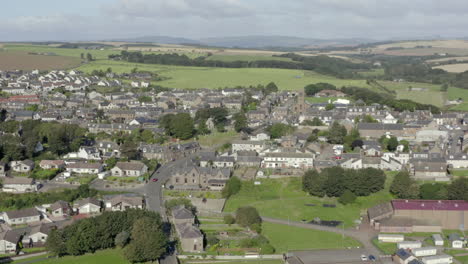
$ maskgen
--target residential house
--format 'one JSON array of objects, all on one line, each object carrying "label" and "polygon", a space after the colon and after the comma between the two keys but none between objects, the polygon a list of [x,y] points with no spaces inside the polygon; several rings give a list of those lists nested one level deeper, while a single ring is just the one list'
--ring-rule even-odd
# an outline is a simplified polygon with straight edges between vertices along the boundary
[{"label": "residential house", "polygon": [[40,243],[42,244],[46,242],[49,235],[52,229],[57,228],[56,224],[51,223],[43,224],[45,223],[31,227],[29,231],[24,235],[23,240],[23,244],[30,243],[30,242],[35,243]]},{"label": "residential house", "polygon": [[6,231],[0,232],[0,253],[4,254],[7,253],[11,253],[16,252],[17,248],[17,246],[20,241],[21,236],[15,231],[13,230],[8,230]]},{"label": "residential house", "polygon": [[313,96],[318,97],[345,97],[346,95],[346,94],[340,91],[336,90],[322,90],[318,92]]},{"label": "residential house", "polygon": [[459,249],[464,247],[464,241],[458,233],[451,233],[448,238],[450,242],[450,246],[453,248],[457,248]]},{"label": "residential house", "polygon": [[358,129],[360,133],[360,135],[364,138],[379,138],[384,135],[389,135],[398,137],[404,135],[403,125],[401,124],[393,124],[373,123],[359,123],[358,125]]},{"label": "residential house", "polygon": [[314,155],[307,153],[283,152],[279,152],[277,153],[273,152],[271,153],[266,153],[263,157],[262,168],[299,168],[304,169],[313,168],[314,160]]},{"label": "residential house", "polygon": [[264,141],[256,141],[238,140],[234,140],[232,143],[232,150],[233,152],[242,151],[255,151],[258,153],[259,153],[266,148],[266,145]]},{"label": "residential house", "polygon": [[65,168],[65,162],[62,160],[41,160],[40,164],[39,162],[39,167],[43,169],[61,169]]},{"label": "residential house", "polygon": [[4,177],[2,180],[2,191],[4,192],[17,193],[22,193],[33,192],[37,191],[37,184],[36,184],[34,179],[26,177]]},{"label": "residential house", "polygon": [[27,224],[40,222],[42,218],[42,214],[35,208],[25,208],[27,209],[23,209],[17,210],[4,212],[3,215],[3,219],[7,224],[11,226],[12,225]]},{"label": "residential house", "polygon": [[69,203],[65,201],[59,200],[52,204],[49,209],[52,216],[55,217],[59,217],[70,216],[72,213],[72,208]]},{"label": "residential house", "polygon": [[431,159],[414,159],[410,161],[411,165],[411,171],[414,178],[420,180],[432,180],[447,181],[449,180],[447,170],[447,162],[443,159],[433,158]]},{"label": "residential house", "polygon": [[76,162],[78,163],[73,163],[67,164],[66,169],[67,172],[79,174],[97,174],[103,171],[103,164],[99,163],[92,163]]},{"label": "residential house", "polygon": [[31,171],[33,170],[35,165],[34,161],[30,160],[25,160],[21,161],[13,161],[10,163],[10,167],[13,171],[22,173],[26,173]]},{"label": "residential house", "polygon": [[169,184],[179,189],[195,189],[206,188],[215,190],[219,190],[223,188],[230,177],[231,173],[229,169],[224,168],[220,168],[200,167],[192,165],[187,165],[177,168],[175,168],[171,175],[169,182]]},{"label": "residential house", "polygon": [[132,161],[128,162],[117,162],[117,163],[114,168],[111,169],[112,176],[125,177],[138,177],[142,176],[146,173],[148,172],[148,168],[144,163],[137,161]]},{"label": "residential house", "polygon": [[144,209],[145,207],[145,200],[140,196],[126,194],[128,195],[120,195],[108,196],[104,198],[104,200],[105,210],[116,211],[124,211],[128,209]]},{"label": "residential house", "polygon": [[203,251],[204,247],[203,243],[204,237],[198,228],[194,226],[195,222],[195,217],[191,211],[187,209],[183,206],[180,206],[175,208],[171,211],[172,215],[172,219],[181,244],[182,250],[186,252],[199,252]]},{"label": "residential house", "polygon": [[79,214],[95,214],[100,212],[102,207],[101,206],[101,201],[98,200],[94,198],[83,198],[85,199],[81,199],[74,202],[73,209]]}]

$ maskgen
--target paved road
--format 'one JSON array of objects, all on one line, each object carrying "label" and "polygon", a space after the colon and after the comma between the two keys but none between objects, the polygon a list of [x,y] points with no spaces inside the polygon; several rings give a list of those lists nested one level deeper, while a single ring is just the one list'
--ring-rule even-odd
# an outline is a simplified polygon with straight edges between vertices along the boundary
[{"label": "paved road", "polygon": [[381,252],[372,244],[371,239],[377,234],[369,230],[340,229],[340,228],[329,227],[311,224],[305,223],[272,218],[266,217],[262,217],[262,221],[273,223],[293,226],[303,228],[318,230],[332,232],[346,235],[355,239],[360,242],[363,246],[364,250],[366,251],[367,255],[373,255],[377,257],[381,257]]},{"label": "paved road", "polygon": [[[144,193],[147,205],[147,209],[154,211],[159,213],[163,219],[163,220],[168,221],[167,215],[166,215],[162,201],[162,185],[170,178],[172,169],[178,167],[182,166],[188,159],[180,159],[173,162],[168,163],[164,165],[159,168],[151,175],[149,183],[144,187]],[[160,264],[177,264],[178,260],[174,254],[172,254],[160,260]],[[159,180],[153,183],[153,179],[157,179]]]}]

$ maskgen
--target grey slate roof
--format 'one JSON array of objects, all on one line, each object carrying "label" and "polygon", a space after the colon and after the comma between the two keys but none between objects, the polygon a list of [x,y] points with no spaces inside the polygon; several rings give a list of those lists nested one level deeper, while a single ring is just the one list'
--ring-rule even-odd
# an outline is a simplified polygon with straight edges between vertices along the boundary
[{"label": "grey slate roof", "polygon": [[9,219],[12,219],[26,217],[40,216],[41,215],[39,211],[37,209],[33,208],[27,208],[25,209],[17,210],[5,212]]},{"label": "grey slate roof", "polygon": [[181,207],[177,207],[172,210],[172,214],[175,219],[193,219],[194,217],[193,213],[189,210],[184,207],[185,206],[179,206]]}]

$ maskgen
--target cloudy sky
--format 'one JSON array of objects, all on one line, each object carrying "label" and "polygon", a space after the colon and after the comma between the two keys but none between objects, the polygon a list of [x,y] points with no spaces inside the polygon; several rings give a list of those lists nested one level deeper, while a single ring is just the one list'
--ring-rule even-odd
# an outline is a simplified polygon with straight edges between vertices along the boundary
[{"label": "cloudy sky", "polygon": [[153,36],[161,35],[194,38],[255,35],[275,35],[330,39],[355,37],[377,39],[439,37],[468,37],[468,0],[273,0],[77,0],[21,0],[9,1],[5,0],[1,2],[0,29],[0,41],[51,40],[97,40],[128,37]]}]

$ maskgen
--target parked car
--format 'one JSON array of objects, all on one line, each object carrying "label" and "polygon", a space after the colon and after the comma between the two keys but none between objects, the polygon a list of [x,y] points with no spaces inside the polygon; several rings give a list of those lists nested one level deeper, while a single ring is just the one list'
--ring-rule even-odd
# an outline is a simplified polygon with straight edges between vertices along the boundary
[{"label": "parked car", "polygon": [[368,259],[366,255],[361,255],[361,260],[363,261],[367,261]]},{"label": "parked car", "polygon": [[154,178],[153,177],[152,182],[157,182],[158,180],[158,178]]}]

